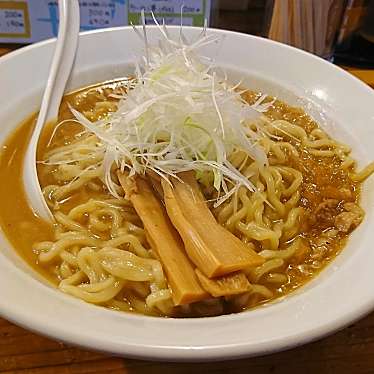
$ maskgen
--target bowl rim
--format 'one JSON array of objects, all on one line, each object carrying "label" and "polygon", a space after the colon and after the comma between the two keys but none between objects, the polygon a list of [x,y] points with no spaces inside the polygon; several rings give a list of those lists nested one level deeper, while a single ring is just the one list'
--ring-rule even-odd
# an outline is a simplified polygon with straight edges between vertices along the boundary
[{"label": "bowl rim", "polygon": [[[202,347],[196,346],[169,346],[153,344],[132,344],[107,341],[98,336],[86,332],[68,330],[62,323],[56,323],[46,326],[43,315],[28,314],[18,308],[16,304],[4,302],[0,299],[0,314],[9,320],[28,329],[65,342],[99,350],[135,358],[150,359],[155,359],[167,361],[208,361],[226,359],[233,359],[275,352],[297,346],[317,339],[332,333],[369,313],[374,307],[374,293],[369,298],[354,308],[348,309],[333,322],[329,320],[318,324],[313,328],[270,340],[260,341],[254,346],[253,342],[233,344],[214,344]],[[219,33],[237,35],[252,39],[261,39],[263,43],[274,44],[281,48],[290,50],[314,59],[328,65],[337,72],[374,97],[374,91],[358,79],[340,68],[304,51],[260,37],[219,29],[207,29]],[[191,318],[181,319],[164,319],[156,317],[141,316],[128,314],[125,319],[132,321],[156,320],[159,325],[166,326],[171,321],[176,321],[180,325],[187,325],[196,320]],[[0,59],[0,64],[17,56],[27,55],[30,51],[55,42],[54,38],[25,47],[8,54]],[[206,321],[242,320],[250,313],[256,314],[254,310],[236,315],[229,315],[198,319]],[[14,266],[8,260],[0,256],[0,268],[6,267],[9,275],[13,271],[19,278],[30,277]],[[81,37],[125,30],[131,30],[131,26],[124,26],[90,31],[81,33]],[[63,302],[81,306],[80,300],[72,300],[69,296],[61,294],[59,298]],[[44,292],[56,294],[56,290],[38,282],[38,288],[44,288]],[[104,309],[96,306],[86,305],[91,309],[99,310],[101,315]],[[169,26],[175,30],[178,26]],[[201,29],[192,26],[191,29]]]}]

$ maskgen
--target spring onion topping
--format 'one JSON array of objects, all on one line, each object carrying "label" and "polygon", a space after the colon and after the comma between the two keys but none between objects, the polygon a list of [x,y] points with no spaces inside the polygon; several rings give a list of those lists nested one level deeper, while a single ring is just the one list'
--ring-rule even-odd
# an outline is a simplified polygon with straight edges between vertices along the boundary
[{"label": "spring onion topping", "polygon": [[165,178],[169,176],[177,177],[177,173],[194,169],[198,176],[211,174],[214,188],[225,195],[218,200],[222,203],[233,188],[244,186],[252,191],[256,190],[250,180],[239,172],[229,161],[230,156],[234,151],[243,150],[255,161],[262,165],[268,164],[266,154],[258,142],[258,135],[248,125],[258,119],[268,106],[260,100],[251,106],[244,102],[236,86],[229,84],[226,78],[219,79],[211,61],[198,53],[200,49],[210,44],[222,42],[220,38],[208,34],[205,27],[195,41],[187,42],[182,29],[178,38],[172,38],[164,24],[160,26],[154,18],[161,36],[158,45],[152,45],[148,42],[147,29],[143,24],[142,32],[134,27],[135,32],[143,41],[146,52],[141,62],[136,65],[136,76],[131,89],[120,99],[117,111],[109,115],[106,119],[95,122],[91,122],[82,114],[73,108],[71,110],[75,117],[85,128],[86,132],[95,134],[99,139],[98,150],[104,154],[102,165],[104,174],[103,179],[110,192],[117,197],[117,187],[112,178],[113,164],[122,170],[129,169],[131,174],[144,174],[150,170]]}]

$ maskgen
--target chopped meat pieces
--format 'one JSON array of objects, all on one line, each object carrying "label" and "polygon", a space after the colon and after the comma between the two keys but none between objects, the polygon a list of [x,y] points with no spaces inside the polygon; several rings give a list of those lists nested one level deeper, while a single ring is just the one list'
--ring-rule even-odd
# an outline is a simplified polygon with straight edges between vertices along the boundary
[{"label": "chopped meat pieces", "polygon": [[310,218],[310,223],[315,226],[316,224],[322,228],[326,228],[334,225],[334,219],[337,214],[337,209],[339,201],[335,199],[327,199],[318,205],[318,206],[314,214]]},{"label": "chopped meat pieces", "polygon": [[362,222],[364,215],[363,209],[354,203],[345,203],[344,206],[345,211],[336,216],[335,221],[334,219],[334,224],[337,229],[342,232],[348,232],[352,230],[356,227]]}]

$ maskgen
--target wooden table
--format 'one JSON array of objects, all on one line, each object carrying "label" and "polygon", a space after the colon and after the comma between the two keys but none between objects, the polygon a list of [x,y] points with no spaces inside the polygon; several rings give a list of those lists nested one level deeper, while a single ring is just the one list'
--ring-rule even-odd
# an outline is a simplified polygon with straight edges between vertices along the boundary
[{"label": "wooden table", "polygon": [[222,362],[201,364],[166,363],[150,362],[110,357],[99,353],[74,348],[31,333],[0,319],[0,372],[32,374],[36,373],[47,374],[91,373],[158,374],[196,374],[200,373],[221,374],[316,374],[365,374],[374,373],[374,313],[368,317],[336,334],[314,343],[284,352],[256,358]]},{"label": "wooden table", "polygon": [[[367,317],[336,334],[311,344],[284,352],[256,358],[222,362],[201,364],[185,364],[149,362],[111,357],[107,355],[80,349],[51,340],[18,327],[0,318],[0,373],[29,373],[54,374],[87,373],[164,374],[187,374],[191,373],[240,374],[248,373],[255,374],[300,374],[325,374],[355,374],[374,373],[374,312]],[[374,87],[374,70],[356,70],[348,69],[355,75]],[[0,55],[6,53],[9,49],[0,47]]]}]

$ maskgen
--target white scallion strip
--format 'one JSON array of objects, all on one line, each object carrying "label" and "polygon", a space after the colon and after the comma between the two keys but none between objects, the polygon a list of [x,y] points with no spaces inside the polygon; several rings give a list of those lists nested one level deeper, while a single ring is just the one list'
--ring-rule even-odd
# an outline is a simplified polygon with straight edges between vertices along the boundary
[{"label": "white scallion strip", "polygon": [[[98,152],[103,155],[103,180],[111,193],[117,197],[116,185],[112,180],[112,171],[113,163],[122,170],[129,169],[131,174],[137,173],[144,174],[149,169],[164,177],[173,176],[182,171],[212,172],[214,177],[214,187],[218,190],[223,190],[224,195],[219,197],[215,205],[223,202],[242,186],[254,191],[255,189],[250,180],[233,167],[228,160],[232,152],[240,150],[246,152],[254,161],[263,166],[267,165],[267,155],[258,141],[258,134],[250,130],[248,125],[258,119],[270,104],[263,104],[264,98],[260,98],[253,107],[243,102],[239,92],[227,80],[218,78],[206,63],[207,59],[199,55],[198,50],[206,45],[220,41],[217,37],[207,34],[205,28],[194,43],[188,43],[181,28],[179,37],[172,39],[164,24],[160,26],[154,18],[162,36],[157,45],[149,45],[147,37],[146,26],[142,25],[142,33],[133,27],[145,46],[146,56],[136,66],[137,79],[132,88],[119,102],[118,109],[107,118],[96,123],[90,121],[75,109],[70,108],[75,117],[85,128],[88,133],[95,134],[99,139]],[[231,182],[232,189],[228,190],[226,181]]]}]

